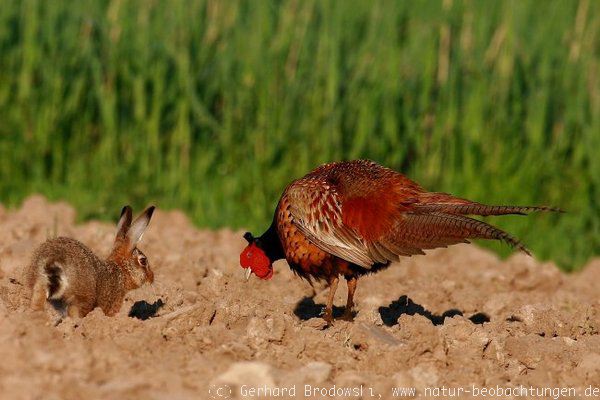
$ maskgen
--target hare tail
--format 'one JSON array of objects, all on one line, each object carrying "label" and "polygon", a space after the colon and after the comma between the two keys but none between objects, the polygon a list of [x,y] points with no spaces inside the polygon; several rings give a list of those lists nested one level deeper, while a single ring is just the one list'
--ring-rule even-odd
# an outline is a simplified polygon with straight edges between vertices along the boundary
[{"label": "hare tail", "polygon": [[43,272],[47,280],[46,296],[48,300],[57,300],[61,299],[68,285],[68,284],[63,268],[60,263],[55,261],[51,261],[46,264]]}]

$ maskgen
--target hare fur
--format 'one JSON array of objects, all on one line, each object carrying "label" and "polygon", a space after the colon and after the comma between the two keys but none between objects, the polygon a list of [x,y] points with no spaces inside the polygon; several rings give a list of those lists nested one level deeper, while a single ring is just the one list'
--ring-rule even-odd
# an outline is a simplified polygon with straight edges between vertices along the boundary
[{"label": "hare fur", "polygon": [[106,315],[111,316],[119,311],[127,292],[148,283],[153,283],[154,275],[144,253],[136,247],[139,242],[150,221],[154,210],[153,206],[148,208],[132,223],[132,207],[126,206],[122,210],[113,247],[108,257],[103,261],[86,246],[77,240],[65,237],[49,239],[37,248],[33,254],[31,262],[25,272],[25,282],[31,293],[31,309],[36,310],[43,310],[47,303],[53,306],[62,316],[83,317],[96,307],[100,307]]}]

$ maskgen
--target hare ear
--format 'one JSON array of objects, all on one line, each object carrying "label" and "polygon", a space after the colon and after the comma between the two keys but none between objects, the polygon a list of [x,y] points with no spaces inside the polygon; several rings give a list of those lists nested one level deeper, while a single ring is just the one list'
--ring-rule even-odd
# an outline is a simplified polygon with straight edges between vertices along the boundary
[{"label": "hare ear", "polygon": [[150,205],[131,225],[131,226],[127,232],[127,236],[129,239],[129,244],[131,248],[134,248],[139,242],[141,240],[146,229],[147,228],[153,214],[155,207]]},{"label": "hare ear", "polygon": [[121,215],[117,227],[117,237],[125,238],[128,230],[129,230],[132,220],[132,211],[131,206],[127,205],[122,208]]}]

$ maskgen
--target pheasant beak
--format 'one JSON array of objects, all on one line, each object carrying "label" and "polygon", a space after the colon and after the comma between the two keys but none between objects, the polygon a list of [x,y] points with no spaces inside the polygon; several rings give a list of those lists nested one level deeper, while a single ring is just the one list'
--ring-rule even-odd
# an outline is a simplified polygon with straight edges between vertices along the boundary
[{"label": "pheasant beak", "polygon": [[252,270],[250,268],[246,268],[245,270],[244,277],[245,275],[245,280],[248,281],[252,273]]}]

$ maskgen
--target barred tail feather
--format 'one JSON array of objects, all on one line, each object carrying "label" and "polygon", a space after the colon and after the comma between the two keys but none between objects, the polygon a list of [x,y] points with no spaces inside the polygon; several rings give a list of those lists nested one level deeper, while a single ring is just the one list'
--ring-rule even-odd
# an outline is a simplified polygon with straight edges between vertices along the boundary
[{"label": "barred tail feather", "polygon": [[506,243],[510,246],[519,250],[531,256],[531,252],[527,249],[521,241],[504,231],[485,222],[460,215],[434,213],[434,215],[449,222],[452,221],[451,224],[468,231],[468,235],[464,239],[489,239],[502,241]]},{"label": "barred tail feather", "polygon": [[529,251],[520,241],[504,231],[484,222],[461,215],[435,212],[426,214],[417,213],[405,214],[402,219],[397,222],[393,235],[387,240],[400,248],[429,249],[465,242],[469,239],[486,239],[499,240],[531,256]]},{"label": "barred tail feather", "polygon": [[521,215],[525,215],[531,212],[563,212],[561,209],[553,207],[541,206],[491,206],[478,203],[456,204],[432,203],[434,204],[423,204],[415,207],[417,212],[429,212],[427,213],[437,212],[460,215],[477,215],[481,216],[504,215],[512,214]]}]

